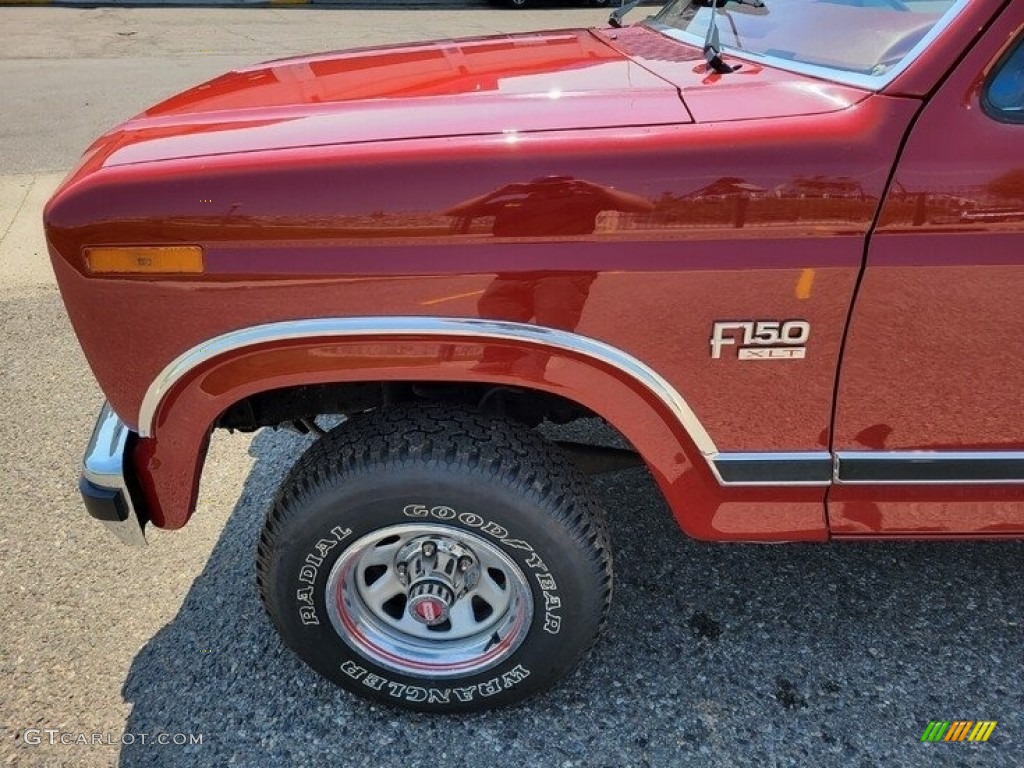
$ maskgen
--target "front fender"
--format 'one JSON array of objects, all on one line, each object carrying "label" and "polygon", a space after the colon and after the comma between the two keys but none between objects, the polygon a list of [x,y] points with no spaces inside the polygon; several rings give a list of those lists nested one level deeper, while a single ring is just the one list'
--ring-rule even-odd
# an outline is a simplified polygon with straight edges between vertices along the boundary
[{"label": "front fender", "polygon": [[[160,528],[181,528],[194,511],[202,465],[210,433],[219,415],[236,402],[257,393],[300,385],[381,381],[478,382],[530,388],[562,396],[600,415],[628,439],[645,461],[680,526],[688,535],[705,539],[824,539],[822,487],[725,487],[713,464],[718,450],[688,404],[677,391],[648,366],[624,352],[589,337],[534,325],[469,319],[408,318],[323,319],[278,323],[234,331],[193,348],[169,364],[149,388],[139,413],[139,438],[133,458],[151,521]],[[758,515],[754,510],[766,503],[773,505],[772,516]]]}]

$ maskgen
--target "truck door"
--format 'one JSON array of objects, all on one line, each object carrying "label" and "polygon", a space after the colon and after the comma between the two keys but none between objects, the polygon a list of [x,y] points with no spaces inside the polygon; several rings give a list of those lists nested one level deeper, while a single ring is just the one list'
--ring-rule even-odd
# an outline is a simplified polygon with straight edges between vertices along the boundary
[{"label": "truck door", "polygon": [[979,40],[924,108],[907,141],[872,238],[844,352],[837,399],[833,445],[838,464],[828,503],[830,530],[837,535],[952,535],[1019,534],[1024,531],[1024,26],[1024,12],[1014,2]]}]

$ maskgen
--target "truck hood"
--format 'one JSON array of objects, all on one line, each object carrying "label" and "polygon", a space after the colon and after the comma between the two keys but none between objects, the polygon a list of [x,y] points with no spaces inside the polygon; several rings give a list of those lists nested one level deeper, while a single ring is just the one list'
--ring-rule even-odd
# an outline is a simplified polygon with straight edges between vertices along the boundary
[{"label": "truck hood", "polygon": [[285,59],[233,71],[165,101],[115,129],[103,163],[108,166],[240,152],[401,139],[682,123],[692,122],[676,87],[586,30],[565,30],[366,49]]},{"label": "truck hood", "polygon": [[257,151],[393,140],[711,122],[773,118],[827,112],[845,108],[865,97],[866,92],[794,73],[747,63],[731,76],[709,75],[700,49],[669,39],[646,25],[615,30],[564,30],[371,48],[278,60],[231,72],[171,98],[118,127],[95,146],[92,168]]}]

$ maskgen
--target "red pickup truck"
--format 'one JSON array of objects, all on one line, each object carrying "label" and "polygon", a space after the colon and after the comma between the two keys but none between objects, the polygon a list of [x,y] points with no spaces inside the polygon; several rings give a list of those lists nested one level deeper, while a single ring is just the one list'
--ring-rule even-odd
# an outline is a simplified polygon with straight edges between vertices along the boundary
[{"label": "red pickup truck", "polygon": [[[636,25],[553,31],[358,50],[281,60],[234,71],[163,102],[98,139],[46,207],[45,224],[52,262],[71,320],[106,399],[85,456],[81,488],[88,511],[127,541],[144,543],[144,526],[178,529],[192,516],[210,432],[286,426],[319,436],[282,485],[259,540],[256,565],[261,596],[285,643],[321,674],[367,697],[429,711],[472,710],[515,702],[552,684],[584,656],[606,619],[612,588],[612,542],[587,474],[645,464],[685,534],[709,541],[797,541],[1024,537],[1024,3],[1001,0],[678,0]],[[538,426],[587,418],[606,421],[631,449],[551,441]]]}]

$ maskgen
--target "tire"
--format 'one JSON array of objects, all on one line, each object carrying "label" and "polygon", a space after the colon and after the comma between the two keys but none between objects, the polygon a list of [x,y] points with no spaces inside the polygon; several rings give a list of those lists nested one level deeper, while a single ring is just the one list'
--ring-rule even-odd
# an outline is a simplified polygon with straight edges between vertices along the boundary
[{"label": "tire", "polygon": [[516,9],[525,9],[531,7],[533,3],[532,0],[505,0],[509,8]]},{"label": "tire", "polygon": [[257,559],[258,586],[267,611],[285,643],[314,670],[348,690],[375,701],[430,712],[477,711],[512,704],[546,689],[576,666],[596,640],[606,621],[612,590],[611,552],[604,515],[581,473],[562,452],[533,431],[514,422],[464,410],[429,406],[396,408],[357,416],[325,435],[301,457],[281,487],[260,538]]}]

